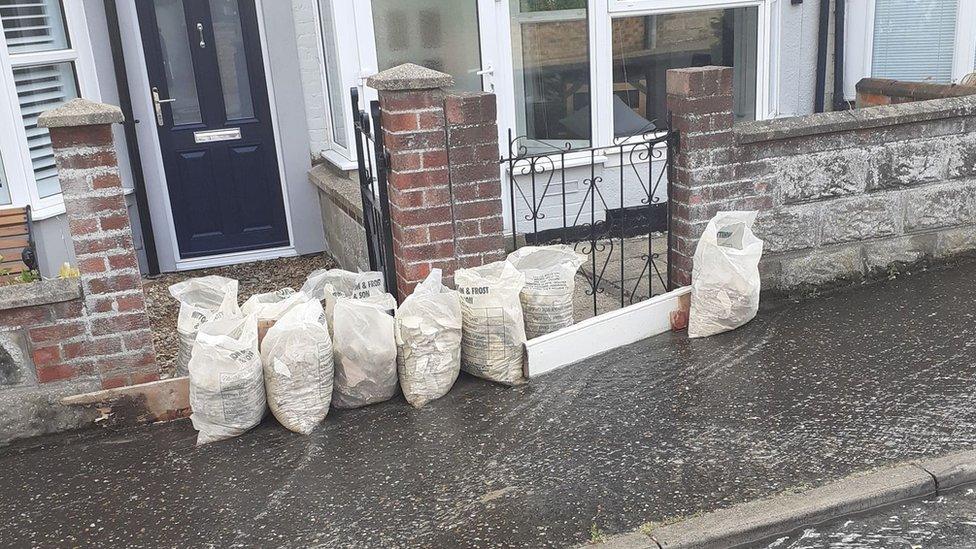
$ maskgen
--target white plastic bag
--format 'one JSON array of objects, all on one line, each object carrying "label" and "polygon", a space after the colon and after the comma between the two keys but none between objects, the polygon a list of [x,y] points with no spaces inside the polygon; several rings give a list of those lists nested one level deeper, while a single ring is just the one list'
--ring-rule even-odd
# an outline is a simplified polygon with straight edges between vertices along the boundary
[{"label": "white plastic bag", "polygon": [[574,325],[574,311],[575,277],[580,267],[585,263],[587,256],[577,253],[571,246],[563,245],[541,246],[527,246],[519,249],[509,255],[508,259],[525,277],[525,285],[520,294],[525,324],[526,338],[531,339]]},{"label": "white plastic bag", "polygon": [[176,361],[176,376],[188,375],[188,366],[199,326],[205,322],[226,317],[240,316],[240,310],[238,306],[238,281],[220,276],[207,276],[191,279],[169,286],[169,293],[181,303],[177,324],[179,340],[178,353]]},{"label": "white plastic bag", "polygon": [[735,329],[751,321],[758,312],[761,285],[758,267],[763,251],[764,242],[754,235],[751,229],[758,212],[719,212],[708,224],[699,242],[694,256],[691,303],[688,333],[691,338],[704,337]]},{"label": "white plastic bag", "polygon": [[256,319],[252,316],[209,321],[200,326],[189,365],[191,418],[194,428],[199,431],[197,444],[204,444],[237,436],[259,424],[266,412],[266,399],[261,360],[258,350]]},{"label": "white plastic bag", "polygon": [[293,308],[311,299],[303,292],[296,292],[290,288],[285,288],[274,292],[254,295],[242,305],[241,312],[245,315],[255,315],[258,325],[258,340],[260,345],[269,329],[286,313]]},{"label": "white plastic bag", "polygon": [[383,274],[377,271],[369,271],[356,273],[339,269],[322,269],[311,272],[300,291],[312,298],[323,302],[331,333],[333,326],[333,312],[337,298],[359,299],[384,295],[386,293]]},{"label": "white plastic bag", "polygon": [[390,293],[361,299],[338,298],[335,306],[334,315],[335,378],[332,404],[337,408],[355,408],[387,400],[395,395],[397,387],[396,343],[394,337],[394,314],[397,303]]},{"label": "white plastic bag", "polygon": [[425,281],[418,285],[410,296],[406,298],[396,313],[395,331],[398,350],[397,361],[400,385],[406,399],[412,405],[418,408],[448,393],[459,375],[462,329],[461,305],[458,293],[443,286],[441,269],[433,269]]},{"label": "white plastic bag", "polygon": [[323,308],[320,302],[312,300],[301,303],[289,309],[268,331],[261,347],[261,352],[268,406],[275,417],[286,428],[299,434],[308,434],[327,416],[332,396],[334,368],[332,343],[326,327]]},{"label": "white plastic bag", "polygon": [[509,261],[501,261],[470,269],[458,269],[455,274],[456,285],[462,301],[463,328],[461,350],[461,368],[470,374],[493,381],[512,385],[524,382],[523,364],[525,333],[522,310],[519,296],[525,284],[525,277]]}]

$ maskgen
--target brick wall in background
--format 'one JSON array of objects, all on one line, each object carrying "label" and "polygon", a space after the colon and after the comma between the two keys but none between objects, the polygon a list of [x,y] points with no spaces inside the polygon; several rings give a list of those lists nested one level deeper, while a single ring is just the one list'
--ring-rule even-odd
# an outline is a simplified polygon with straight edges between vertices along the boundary
[{"label": "brick wall in background", "polygon": [[976,87],[951,84],[942,84],[898,81],[888,79],[864,78],[857,83],[856,88],[857,92],[856,103],[857,108],[903,103],[951,97],[958,97],[976,94]]},{"label": "brick wall in background", "polygon": [[760,210],[756,233],[767,242],[761,269],[764,287],[784,290],[827,283],[839,278],[856,278],[927,258],[941,258],[976,250],[976,97],[959,97],[731,125],[731,70],[720,66],[668,71],[668,93],[675,127],[680,133],[679,151],[675,159],[676,178],[673,196],[676,277],[678,283],[688,283],[695,244],[709,219],[720,210]]}]

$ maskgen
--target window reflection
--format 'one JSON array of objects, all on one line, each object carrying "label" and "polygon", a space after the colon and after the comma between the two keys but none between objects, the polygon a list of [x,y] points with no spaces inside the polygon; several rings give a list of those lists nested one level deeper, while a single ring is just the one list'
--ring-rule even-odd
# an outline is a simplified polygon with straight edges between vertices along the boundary
[{"label": "window reflection", "polygon": [[732,66],[736,120],[755,120],[758,8],[750,7],[619,18],[614,19],[612,29],[613,51],[613,109],[615,137],[624,137],[667,127],[666,89],[666,73],[668,69],[711,65]]},{"label": "window reflection", "polygon": [[571,142],[577,146],[588,146],[591,137],[590,92],[587,9],[586,0],[512,0],[512,39],[514,60],[518,132],[535,141]]}]

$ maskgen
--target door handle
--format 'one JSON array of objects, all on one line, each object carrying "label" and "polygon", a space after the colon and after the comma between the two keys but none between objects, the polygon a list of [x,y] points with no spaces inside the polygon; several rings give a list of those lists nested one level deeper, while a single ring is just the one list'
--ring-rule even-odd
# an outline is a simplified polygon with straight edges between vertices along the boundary
[{"label": "door handle", "polygon": [[489,64],[484,68],[480,70],[475,71],[475,74],[479,76],[492,75],[494,75],[494,70],[493,66]]},{"label": "door handle", "polygon": [[198,31],[200,39],[199,46],[201,49],[206,48],[206,43],[204,35],[204,28],[203,24],[198,22],[196,25],[196,28]]},{"label": "door handle", "polygon": [[158,87],[152,87],[152,97],[157,123],[159,127],[164,127],[165,122],[162,110],[162,104],[167,103],[172,103],[177,100],[173,98],[165,99],[160,98]]}]

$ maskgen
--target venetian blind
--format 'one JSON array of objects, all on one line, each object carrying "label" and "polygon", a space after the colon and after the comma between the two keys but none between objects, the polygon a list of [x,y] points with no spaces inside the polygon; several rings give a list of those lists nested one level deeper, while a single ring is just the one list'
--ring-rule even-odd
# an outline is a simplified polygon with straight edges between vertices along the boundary
[{"label": "venetian blind", "polygon": [[13,69],[14,79],[33,169],[40,197],[46,197],[60,192],[51,142],[48,130],[37,126],[37,118],[42,112],[52,109],[77,96],[72,67],[70,63],[22,67]]},{"label": "venetian blind", "polygon": [[906,81],[947,83],[951,81],[958,7],[958,0],[876,0],[872,70],[872,76]]},{"label": "venetian blind", "polygon": [[0,20],[3,26],[7,47],[10,54],[57,50],[69,48],[59,0],[0,0]]}]

